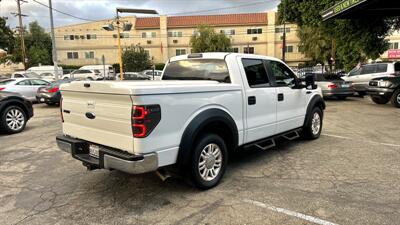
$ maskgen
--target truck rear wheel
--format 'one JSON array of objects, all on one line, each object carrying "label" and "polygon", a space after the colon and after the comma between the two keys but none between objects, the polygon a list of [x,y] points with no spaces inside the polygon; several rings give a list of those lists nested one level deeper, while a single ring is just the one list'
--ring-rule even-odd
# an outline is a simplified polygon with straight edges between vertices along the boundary
[{"label": "truck rear wheel", "polygon": [[323,114],[320,108],[317,107],[312,110],[310,115],[303,128],[302,134],[303,138],[312,140],[315,139],[319,138],[320,135],[322,130],[322,126]]},{"label": "truck rear wheel", "polygon": [[400,89],[397,89],[393,94],[391,101],[392,105],[393,105],[398,108],[400,108]]},{"label": "truck rear wheel", "polygon": [[211,188],[215,186],[219,183],[223,176],[225,172],[227,163],[227,150],[226,145],[223,139],[219,136],[215,134],[206,134],[199,137],[196,142],[192,157],[191,169],[190,170],[191,180],[195,186],[201,189],[207,189]]},{"label": "truck rear wheel", "polygon": [[371,96],[372,101],[377,104],[384,104],[388,103],[390,99],[379,96]]}]

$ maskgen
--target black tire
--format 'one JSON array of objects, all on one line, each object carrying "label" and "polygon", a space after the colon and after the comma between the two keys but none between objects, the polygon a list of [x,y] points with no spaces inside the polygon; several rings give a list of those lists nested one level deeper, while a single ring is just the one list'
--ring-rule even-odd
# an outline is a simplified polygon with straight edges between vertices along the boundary
[{"label": "black tire", "polygon": [[[223,176],[225,172],[228,160],[227,148],[225,143],[223,139],[219,136],[215,134],[205,134],[200,136],[197,140],[193,151],[190,168],[190,177],[192,182],[197,188],[205,190],[211,188],[215,186],[219,183]],[[200,167],[201,154],[203,151],[207,151],[207,147],[211,145],[215,145],[219,148],[221,157],[220,162],[220,166],[217,174],[214,174],[215,177],[209,180],[204,179],[202,175],[201,176],[201,171],[204,171],[206,174],[207,177],[209,173],[208,170],[216,171],[215,170],[214,166],[216,166],[218,157],[214,157],[214,165],[212,159],[209,161],[203,159],[204,165],[204,169],[202,170]]]},{"label": "black tire", "polygon": [[366,92],[364,91],[359,91],[357,92],[359,97],[364,97],[366,94]]},{"label": "black tire", "polygon": [[385,104],[389,102],[390,100],[391,99],[380,96],[371,96],[371,99],[374,103],[379,104]]},{"label": "black tire", "polygon": [[[24,130],[27,122],[27,117],[25,113],[20,107],[16,106],[8,106],[2,113],[1,111],[0,120],[0,129],[6,132],[6,133],[13,134],[18,133]],[[18,114],[18,118],[21,118],[21,120],[19,120],[19,125],[16,125],[19,127],[14,128],[10,126],[13,126],[7,123],[7,119],[10,119],[10,117],[9,117],[12,112],[17,112]]]},{"label": "black tire", "polygon": [[397,89],[393,94],[391,100],[392,105],[398,108],[400,108],[400,89]]},{"label": "black tire", "polygon": [[337,96],[337,99],[342,100],[346,100],[347,98],[347,96]]},{"label": "black tire", "polygon": [[[305,123],[303,127],[302,133],[302,137],[306,139],[313,140],[319,138],[322,130],[323,120],[323,113],[320,108],[316,107],[311,111],[311,113],[308,119]],[[317,132],[315,125],[313,127],[313,119],[316,119],[316,123],[317,122],[317,118],[319,118],[319,128]],[[314,117],[316,113],[317,115],[318,113],[318,117]]]}]

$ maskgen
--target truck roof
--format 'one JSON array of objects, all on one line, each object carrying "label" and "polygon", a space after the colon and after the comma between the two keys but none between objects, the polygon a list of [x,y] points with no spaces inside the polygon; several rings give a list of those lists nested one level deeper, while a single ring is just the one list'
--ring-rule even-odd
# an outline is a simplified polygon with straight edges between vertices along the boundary
[{"label": "truck roof", "polygon": [[224,58],[228,55],[233,56],[237,56],[253,58],[260,58],[268,60],[272,60],[282,62],[281,60],[274,57],[267,56],[261,55],[249,54],[241,53],[237,53],[217,52],[209,52],[207,53],[195,53],[177,56],[171,58],[170,61],[171,62],[185,59],[192,58],[214,59],[226,59]]}]

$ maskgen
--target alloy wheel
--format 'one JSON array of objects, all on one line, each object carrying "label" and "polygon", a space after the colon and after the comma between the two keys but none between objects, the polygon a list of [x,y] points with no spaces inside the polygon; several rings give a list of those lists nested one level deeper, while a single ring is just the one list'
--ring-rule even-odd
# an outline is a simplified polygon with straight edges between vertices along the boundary
[{"label": "alloy wheel", "polygon": [[18,131],[19,130],[24,126],[25,120],[23,113],[19,110],[14,108],[14,109],[9,110],[6,115],[6,123],[9,128],[14,131]]},{"label": "alloy wheel", "polygon": [[220,147],[216,144],[213,143],[206,145],[201,152],[199,159],[198,168],[199,173],[202,179],[206,181],[210,181],[216,178],[220,172],[221,171],[222,163],[222,155]]},{"label": "alloy wheel", "polygon": [[315,112],[312,119],[311,128],[313,135],[317,135],[319,133],[321,126],[321,120],[320,115],[316,112]]}]

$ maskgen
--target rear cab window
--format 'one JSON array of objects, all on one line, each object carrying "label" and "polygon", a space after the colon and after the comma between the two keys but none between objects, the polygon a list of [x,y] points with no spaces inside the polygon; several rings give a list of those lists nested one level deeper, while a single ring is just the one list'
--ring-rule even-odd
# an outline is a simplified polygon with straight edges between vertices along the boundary
[{"label": "rear cab window", "polygon": [[270,84],[266,70],[263,60],[257,59],[242,59],[243,68],[244,68],[247,80],[250,87],[251,88],[269,87],[271,85]]},{"label": "rear cab window", "polygon": [[185,60],[174,61],[169,63],[166,67],[164,71],[163,80],[212,80],[217,81],[223,83],[231,83],[230,78],[227,66],[223,59],[183,59]]}]

